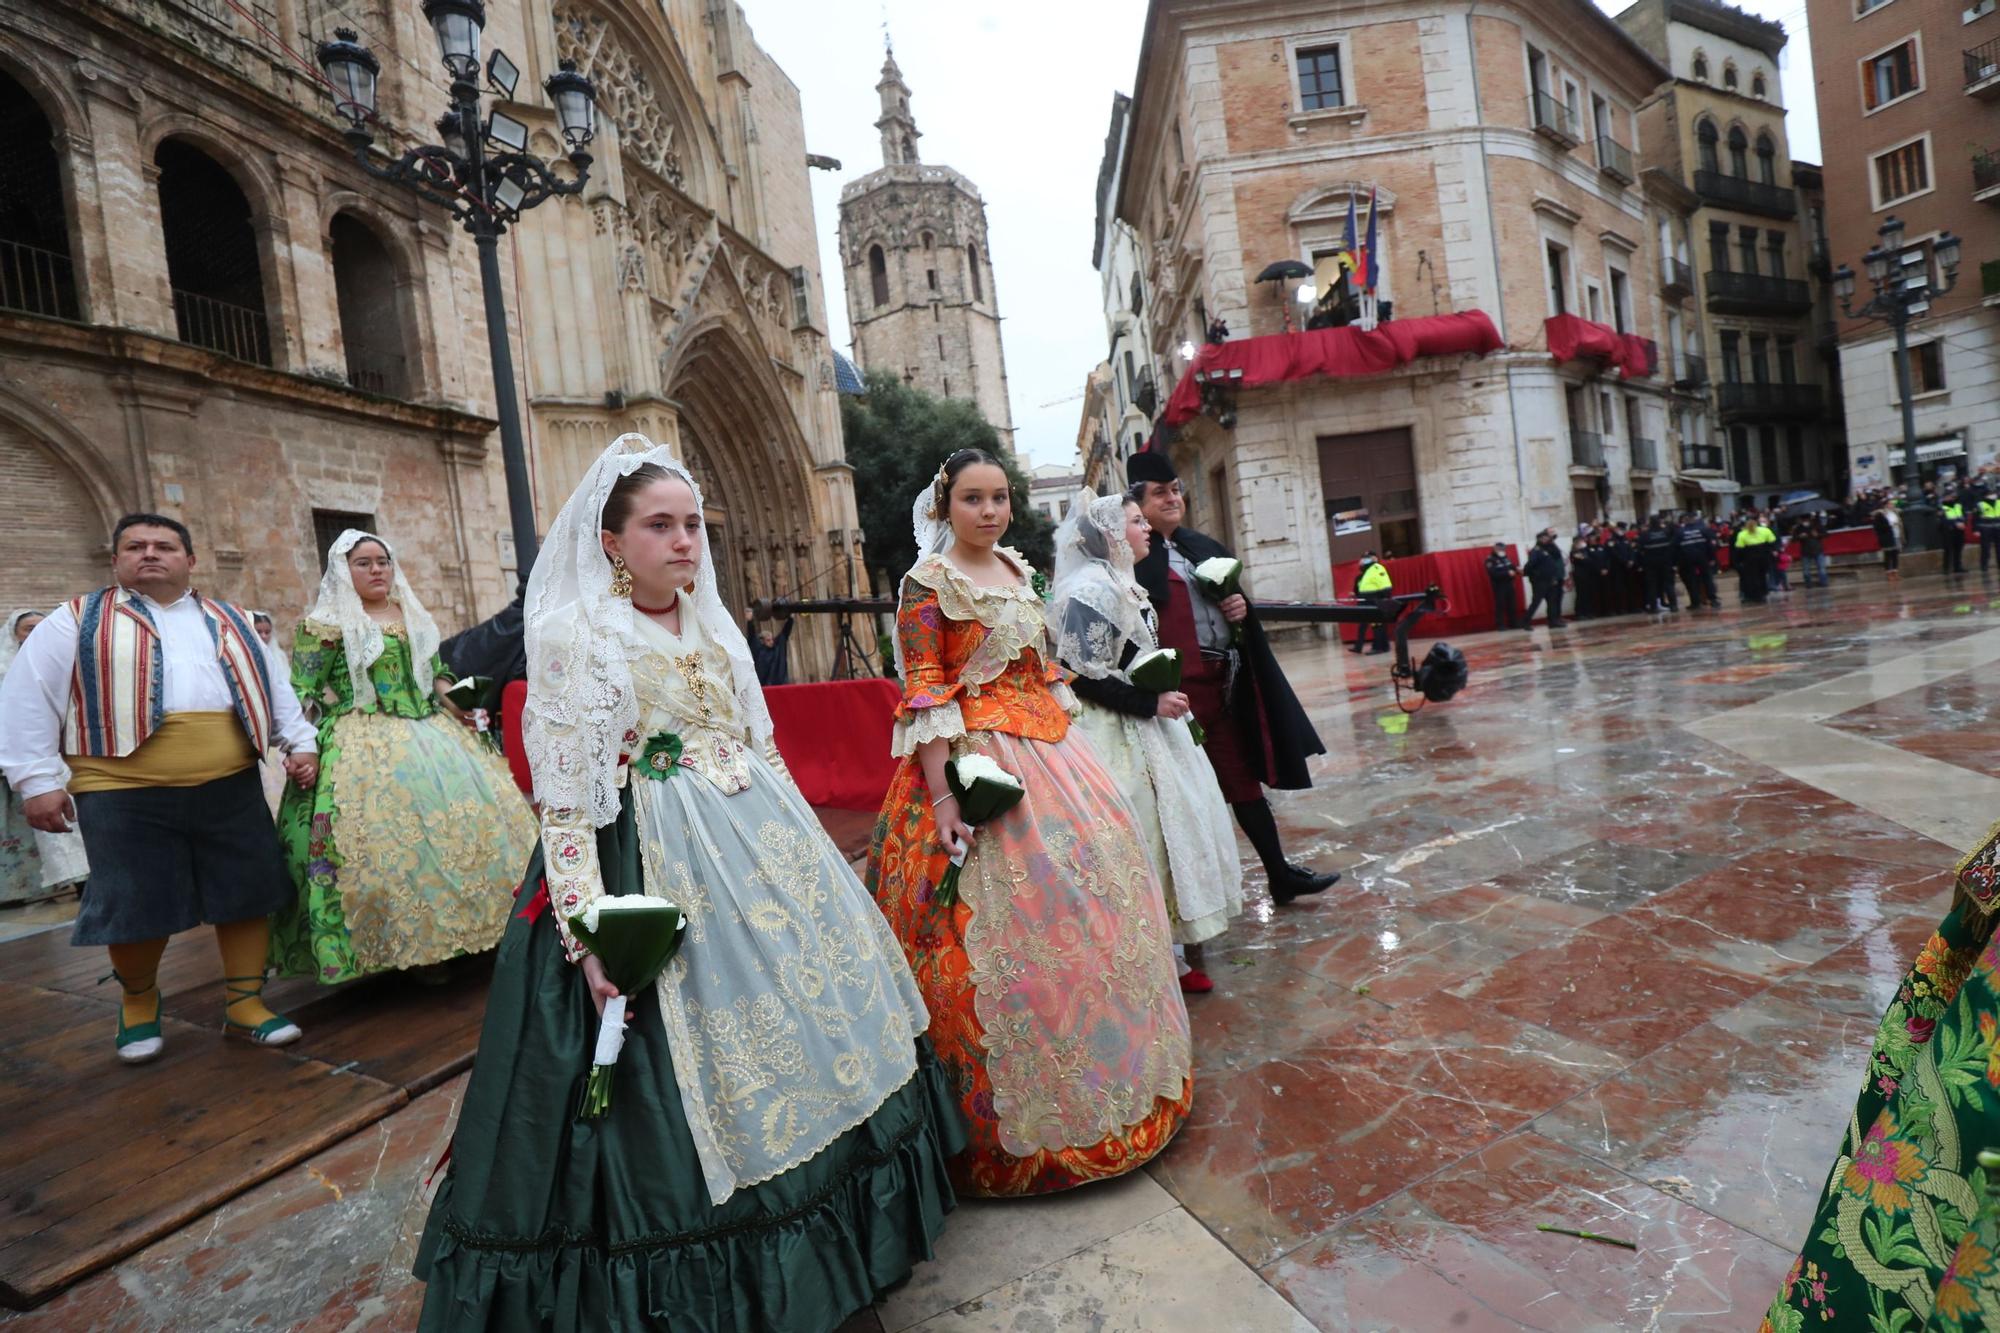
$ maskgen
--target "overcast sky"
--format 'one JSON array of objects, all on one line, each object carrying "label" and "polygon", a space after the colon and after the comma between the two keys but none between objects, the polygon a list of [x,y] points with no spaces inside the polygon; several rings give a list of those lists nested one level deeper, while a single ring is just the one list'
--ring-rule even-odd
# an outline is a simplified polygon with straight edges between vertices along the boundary
[{"label": "overcast sky", "polygon": [[[816,213],[835,346],[850,350],[835,235],[841,186],[882,164],[875,122],[885,17],[911,94],[924,162],[952,166],[973,180],[985,198],[1018,447],[1035,463],[1073,460],[1084,378],[1103,355],[1106,341],[1097,277],[1090,262],[1097,176],[1114,93],[1132,91],[1145,0],[964,0],[942,5],[923,0],[741,0],[758,38],[801,88],[809,150],[840,159],[841,172],[814,172]],[[1736,0],[1741,7],[1783,22],[1792,35],[1781,72],[1792,150],[1801,160],[1820,160],[1803,0]],[[1626,1],[1598,0],[1611,13]]]}]

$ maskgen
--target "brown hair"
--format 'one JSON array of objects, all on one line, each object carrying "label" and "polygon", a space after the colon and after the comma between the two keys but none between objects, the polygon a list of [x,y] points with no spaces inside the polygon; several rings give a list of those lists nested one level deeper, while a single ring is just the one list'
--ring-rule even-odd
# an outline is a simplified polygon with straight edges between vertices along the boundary
[{"label": "brown hair", "polygon": [[680,480],[678,476],[653,463],[644,463],[615,482],[603,506],[600,525],[603,530],[615,533],[621,532],[631,516],[639,493],[647,486],[659,480]]},{"label": "brown hair", "polygon": [[935,519],[945,519],[949,512],[950,490],[960,475],[971,466],[983,464],[998,467],[1005,471],[1000,459],[987,451],[977,448],[955,450],[941,465],[934,483],[931,517]]}]

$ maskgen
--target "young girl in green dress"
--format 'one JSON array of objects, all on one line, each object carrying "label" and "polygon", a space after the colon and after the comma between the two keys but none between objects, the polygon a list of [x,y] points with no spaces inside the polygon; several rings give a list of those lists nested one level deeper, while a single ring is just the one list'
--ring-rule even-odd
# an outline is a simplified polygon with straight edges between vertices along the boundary
[{"label": "young girl in green dress", "polygon": [[[930,1021],[894,937],[784,770],[744,636],[716,593],[697,487],[664,449],[625,435],[599,459],[553,525],[528,586],[526,613],[529,689],[523,732],[543,829],[499,955],[478,1056],[415,1269],[428,1284],[422,1330],[678,1329],[826,1333],[905,1276],[929,1250],[954,1202],[945,1162],[965,1142],[950,1091],[923,1035]],[[632,999],[610,1107],[602,1120],[575,1118],[599,1016],[616,989],[572,929],[572,920],[605,895],[668,898],[686,914],[686,939],[656,983]]]}]

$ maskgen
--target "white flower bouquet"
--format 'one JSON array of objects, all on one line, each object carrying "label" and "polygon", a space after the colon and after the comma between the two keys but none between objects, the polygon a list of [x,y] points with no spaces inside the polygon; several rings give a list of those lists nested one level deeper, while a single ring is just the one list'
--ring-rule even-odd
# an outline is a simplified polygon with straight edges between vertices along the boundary
[{"label": "white flower bouquet", "polygon": [[681,910],[668,900],[644,895],[601,896],[569,919],[572,932],[599,961],[619,995],[606,1001],[599,1027],[593,1063],[582,1093],[577,1118],[581,1121],[602,1119],[609,1109],[614,1069],[624,1042],[625,1016],[629,997],[653,983],[680,946],[688,924]]},{"label": "white flower bouquet", "polygon": [[[972,754],[948,761],[945,768],[947,785],[958,802],[960,817],[965,823],[976,827],[1004,814],[1023,798],[1025,791],[1019,778],[1009,773],[986,755]],[[940,907],[950,907],[958,901],[958,887],[964,862],[971,849],[968,844],[951,857],[951,865],[937,887],[933,900]]]},{"label": "white flower bouquet", "polygon": [[[1243,562],[1233,557],[1215,556],[1202,561],[1193,568],[1197,585],[1206,596],[1218,603],[1241,593]],[[1242,623],[1238,622],[1231,626],[1231,644],[1241,643]]]}]

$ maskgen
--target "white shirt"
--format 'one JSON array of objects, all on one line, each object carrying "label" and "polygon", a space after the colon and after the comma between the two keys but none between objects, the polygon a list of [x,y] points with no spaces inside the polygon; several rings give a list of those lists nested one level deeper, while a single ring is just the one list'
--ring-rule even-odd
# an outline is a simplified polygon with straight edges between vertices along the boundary
[{"label": "white shirt", "polygon": [[[79,626],[67,603],[56,609],[30,633],[0,685],[0,772],[23,799],[64,788],[70,772],[61,755],[62,733],[76,660]],[[235,705],[205,617],[195,596],[189,593],[167,606],[135,593],[150,614],[161,639],[164,713],[235,711]],[[273,651],[252,637],[270,669],[274,740],[296,751],[316,753],[316,731],[305,719],[287,672],[279,670]]]}]

